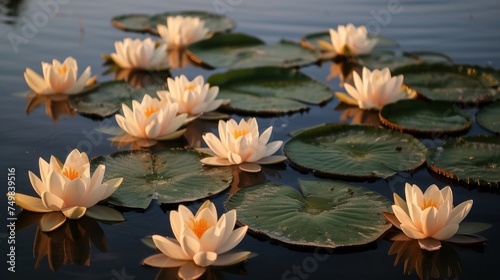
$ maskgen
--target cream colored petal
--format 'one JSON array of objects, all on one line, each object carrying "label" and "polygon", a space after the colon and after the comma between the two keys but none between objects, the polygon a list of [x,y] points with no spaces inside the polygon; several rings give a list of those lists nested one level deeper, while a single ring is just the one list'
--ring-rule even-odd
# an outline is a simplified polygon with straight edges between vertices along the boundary
[{"label": "cream colored petal", "polygon": [[416,228],[411,224],[401,224],[400,226],[402,231],[409,237],[413,239],[421,239],[429,237],[427,236],[422,233]]},{"label": "cream colored petal", "polygon": [[469,200],[463,202],[454,208],[453,209],[450,214],[450,217],[448,221],[449,224],[459,224],[468,214],[473,204],[473,200]]},{"label": "cream colored petal", "polygon": [[[180,243],[181,247],[185,254],[191,258],[193,258],[195,254],[199,252],[200,250],[200,246],[199,241],[195,238],[185,235],[189,233],[187,232],[189,231],[183,230],[181,231],[181,238]],[[182,233],[185,233],[184,236]]]},{"label": "cream colored petal", "polygon": [[259,164],[255,163],[244,162],[244,163],[239,164],[238,166],[240,170],[251,173],[256,173],[261,171],[261,167]]},{"label": "cream colored petal", "polygon": [[163,268],[168,268],[179,267],[186,264],[187,263],[191,261],[174,259],[167,256],[163,254],[156,254],[151,256],[150,256],[143,260],[143,264],[146,265],[154,267]]},{"label": "cream colored petal", "polygon": [[406,203],[397,193],[393,193],[393,197],[394,199],[395,205],[399,206],[405,213],[409,214],[408,207]]},{"label": "cream colored petal", "polygon": [[40,197],[41,195],[41,193],[45,191],[48,191],[45,185],[33,172],[30,171],[28,172],[30,181],[33,188]]},{"label": "cream colored petal", "polygon": [[264,154],[263,153],[263,157],[267,157],[272,155],[273,154],[277,151],[279,150],[283,143],[283,141],[279,140],[281,141],[275,141],[270,143],[266,145],[266,150]]},{"label": "cream colored petal", "polygon": [[28,211],[45,213],[55,211],[49,208],[48,208],[43,204],[41,199],[19,193],[15,193],[15,201],[16,205]]},{"label": "cream colored petal", "polygon": [[193,256],[193,260],[195,264],[202,267],[206,267],[211,265],[215,262],[217,258],[217,254],[214,252],[206,252],[202,251],[197,253]]},{"label": "cream colored petal", "polygon": [[94,187],[98,187],[103,184],[102,183],[104,177],[105,171],[105,166],[102,164],[100,164],[95,170],[93,174],[92,175],[90,183],[89,190],[96,188]]},{"label": "cream colored petal", "polygon": [[176,211],[170,211],[170,224],[175,237],[178,240],[180,240],[180,234],[182,226],[181,219],[181,218],[178,212]]},{"label": "cream colored petal", "polygon": [[89,191],[81,201],[79,206],[85,206],[83,207],[89,208],[93,206],[103,199],[105,192],[106,194],[107,188],[101,185]]},{"label": "cream colored petal", "polygon": [[[358,104],[357,100],[353,98],[349,95],[341,92],[335,92],[336,97],[342,102],[351,105],[358,106]],[[344,86],[347,85],[346,83]],[[356,89],[351,89],[354,90]]]},{"label": "cream colored petal", "polygon": [[181,247],[179,243],[175,240],[158,235],[153,235],[152,238],[155,245],[162,253],[171,258],[181,260],[190,260],[191,258],[187,255],[184,252]]},{"label": "cream colored petal", "polygon": [[49,192],[59,197],[60,197],[64,196],[63,191],[64,190],[65,178],[67,181],[67,179],[64,175],[60,175],[55,172],[50,172],[47,177],[48,181],[47,186]]},{"label": "cream colored petal", "polygon": [[458,232],[459,226],[458,224],[449,224],[447,225],[432,235],[433,238],[439,240],[445,240],[450,238]]},{"label": "cream colored petal", "polygon": [[116,190],[123,182],[124,179],[122,178],[114,178],[104,182],[106,189],[106,190],[103,195],[102,194],[101,200],[103,200],[107,198],[113,194]]},{"label": "cream colored petal", "polygon": [[69,219],[79,219],[85,215],[86,209],[85,207],[73,206],[75,207],[66,208],[62,210],[62,213]]},{"label": "cream colored petal", "polygon": [[212,133],[208,133],[202,136],[202,137],[205,142],[210,149],[218,156],[222,158],[225,158],[227,153],[227,149],[219,139]]},{"label": "cream colored petal", "polygon": [[397,219],[401,224],[411,224],[415,228],[414,223],[408,215],[402,208],[397,205],[392,205],[393,212]]},{"label": "cream colored petal", "polygon": [[172,133],[162,136],[157,138],[157,140],[170,140],[179,138],[185,134],[186,129],[183,129],[176,131]]},{"label": "cream colored petal", "polygon": [[[178,208],[178,212],[180,216],[180,220],[183,221],[188,221],[195,218],[195,217],[191,211],[185,206],[181,204]],[[182,232],[182,228],[181,226],[181,230]],[[180,225],[183,226],[183,224]]]},{"label": "cream colored petal", "polygon": [[247,230],[248,230],[248,226],[243,226],[233,231],[229,237],[225,240],[224,244],[221,244],[221,245],[216,252],[219,254],[223,254],[237,246],[242,240],[246,234]]},{"label": "cream colored petal", "polygon": [[434,207],[429,207],[422,211],[422,217],[421,215],[422,221],[422,233],[427,236],[432,236],[439,230],[438,225],[439,227],[438,222],[436,218],[437,214],[437,209]]},{"label": "cream colored petal", "polygon": [[241,262],[247,259],[251,253],[252,252],[246,251],[241,251],[243,252],[226,253],[222,255],[218,255],[217,260],[211,265],[214,266],[228,266],[236,264]]},{"label": "cream colored petal", "polygon": [[69,94],[76,94],[81,92],[85,86],[85,85],[90,78],[91,74],[91,69],[89,65],[85,70],[80,77],[71,88],[68,89],[66,93]]},{"label": "cream colored petal", "polygon": [[64,196],[60,197],[65,201],[66,205],[66,207],[79,206],[82,199],[85,195],[87,190],[86,191],[86,186],[85,181],[79,178],[76,178],[68,183],[65,187]]},{"label": "cream colored petal", "polygon": [[198,266],[194,263],[193,262],[189,262],[179,268],[178,275],[179,279],[196,279],[200,277],[206,272],[206,268]]},{"label": "cream colored petal", "polygon": [[58,228],[62,225],[63,225],[66,220],[66,217],[59,212],[52,212],[54,213],[50,213],[43,215],[40,221],[40,229],[44,232],[49,232],[54,230]]},{"label": "cream colored petal", "polygon": [[[228,151],[227,154],[227,158],[229,161],[230,162],[234,164],[239,164],[243,162],[241,156],[235,153]],[[239,140],[242,138],[238,139]]]},{"label": "cream colored petal", "polygon": [[45,207],[50,209],[54,211],[59,211],[62,209],[66,208],[66,206],[63,200],[57,196],[49,192],[43,192],[41,198],[42,202]]},{"label": "cream colored petal", "polygon": [[442,246],[440,241],[432,238],[428,238],[419,240],[418,241],[420,248],[428,251],[432,251],[439,250]]},{"label": "cream colored petal", "polygon": [[205,157],[200,160],[200,162],[206,165],[215,166],[228,166],[233,164],[227,160],[229,159],[218,157]]},{"label": "cream colored petal", "polygon": [[24,75],[26,82],[31,89],[32,90],[36,93],[41,94],[48,93],[48,88],[44,80],[41,76],[31,69],[30,68],[26,68]]}]

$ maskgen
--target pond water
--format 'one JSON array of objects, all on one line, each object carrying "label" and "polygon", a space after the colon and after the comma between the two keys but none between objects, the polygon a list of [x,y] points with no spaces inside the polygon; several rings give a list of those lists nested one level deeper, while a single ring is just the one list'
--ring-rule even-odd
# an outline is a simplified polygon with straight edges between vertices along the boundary
[{"label": "pond water", "polygon": [[[29,89],[22,76],[26,66],[41,72],[40,62],[74,56],[81,65],[90,65],[100,82],[113,79],[112,75],[101,75],[105,71],[100,54],[114,52],[114,42],[128,36],[143,37],[147,35],[121,31],[111,26],[110,19],[116,15],[131,13],[156,13],[164,11],[197,10],[218,12],[213,3],[226,3],[225,15],[238,22],[235,31],[254,35],[270,43],[283,38],[298,41],[304,34],[322,31],[341,24],[369,25],[369,31],[398,41],[404,50],[425,50],[447,53],[455,62],[499,68],[500,62],[500,16],[500,7],[494,1],[484,0],[477,1],[357,0],[353,1],[325,0],[298,1],[259,0],[133,1],[129,0],[87,1],[59,0],[56,12],[47,12],[40,3],[55,2],[46,0],[2,0],[0,4],[0,60],[0,113],[2,121],[0,138],[4,192],[8,166],[16,168],[16,192],[34,195],[27,173],[30,169],[38,174],[38,157],[48,159],[51,154],[63,159],[71,149],[77,147],[92,157],[117,151],[96,129],[104,123],[76,114],[61,115],[55,122],[46,114],[44,105],[26,114],[27,101],[22,95]],[[175,272],[142,266],[140,261],[156,252],[140,242],[142,237],[153,234],[172,236],[168,219],[169,210],[177,206],[162,206],[154,201],[146,211],[125,211],[126,222],[112,225],[85,220],[68,224],[64,233],[45,235],[37,232],[37,222],[29,223],[36,214],[22,220],[28,225],[18,224],[16,235],[16,273],[7,272],[7,230],[0,231],[1,279],[154,279],[171,279]],[[406,276],[403,261],[395,266],[396,255],[389,255],[390,242],[381,240],[360,248],[336,250],[331,255],[319,250],[287,246],[262,236],[249,233],[238,248],[255,252],[257,256],[236,267],[210,270],[206,277],[219,279],[419,279],[416,271]],[[451,278],[472,279],[500,279],[500,272],[496,266],[500,257],[500,204],[497,190],[479,189],[453,183],[455,205],[467,199],[474,199],[474,205],[466,220],[493,224],[492,228],[480,234],[488,239],[485,246],[449,248],[433,259],[436,267],[441,266],[440,278],[447,278],[445,271],[452,271]],[[323,106],[314,106],[307,112],[273,118],[259,118],[260,127],[275,126],[273,139],[288,140],[290,131],[327,122],[344,122],[338,99],[334,99]],[[424,166],[412,173],[401,173],[386,180],[364,181],[352,183],[379,193],[392,201],[392,192],[402,193],[406,181],[425,187],[434,183],[441,187],[450,183],[436,177]],[[299,173],[287,163],[279,167],[266,168],[264,173],[239,179],[262,181],[266,179],[296,186],[299,178],[315,178],[310,174]],[[327,84],[335,91],[340,90],[338,78],[327,80],[330,70],[329,63],[304,67],[301,71]],[[210,70],[190,66],[172,71],[173,76],[184,74],[191,78],[202,73],[205,78],[224,69]],[[7,223],[7,201],[4,196],[0,200],[0,223]],[[18,45],[12,45],[6,37],[11,31],[27,39]],[[211,198],[222,212],[227,191]],[[491,134],[474,123],[468,135]],[[37,29],[23,35],[23,27],[38,20]],[[428,146],[441,144],[443,139],[420,139]],[[407,267],[430,264],[418,261],[416,256],[408,261]],[[388,5],[398,5],[397,12],[389,12]],[[193,210],[200,206],[200,202],[188,204]],[[206,131],[216,128],[214,123],[205,126]],[[471,108],[467,112],[474,115],[478,108]],[[236,120],[247,116],[232,115]]]}]

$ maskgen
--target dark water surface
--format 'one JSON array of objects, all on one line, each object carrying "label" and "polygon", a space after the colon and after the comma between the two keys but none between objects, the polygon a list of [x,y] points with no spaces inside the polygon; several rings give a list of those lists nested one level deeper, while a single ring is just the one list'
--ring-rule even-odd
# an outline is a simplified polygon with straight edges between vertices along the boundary
[{"label": "dark water surface", "polygon": [[[114,42],[128,36],[141,38],[145,35],[124,32],[111,27],[110,20],[112,16],[129,13],[149,13],[193,9],[215,12],[214,3],[226,3],[230,9],[225,14],[237,22],[235,31],[251,34],[271,43],[283,38],[297,41],[305,34],[324,30],[342,24],[368,25],[369,31],[397,40],[404,50],[426,50],[446,53],[457,62],[498,68],[500,64],[500,6],[493,1],[441,1],[399,1],[397,13],[390,13],[387,7],[392,1],[289,0],[285,1],[272,0],[140,1],[122,0],[96,1],[60,0],[56,13],[47,13],[40,4],[49,0],[17,1],[2,0],[0,4],[0,100],[1,130],[0,134],[2,190],[6,190],[7,167],[16,167],[17,192],[35,195],[27,175],[28,169],[38,173],[38,157],[48,160],[51,154],[63,159],[74,146],[86,151],[92,157],[117,151],[95,129],[104,124],[78,115],[59,118],[56,122],[46,115],[44,105],[26,115],[27,100],[22,95],[29,89],[23,78],[24,68],[29,67],[41,73],[40,62],[74,56],[82,67],[90,65],[100,81],[112,80],[112,75],[103,76],[104,69],[100,55],[114,51]],[[143,212],[125,211],[126,222],[110,225],[85,220],[68,224],[64,232],[49,235],[37,234],[36,222],[16,232],[16,273],[7,272],[6,256],[8,252],[6,230],[0,231],[1,279],[154,279],[161,270],[142,266],[140,261],[156,252],[141,243],[140,238],[152,234],[171,235],[167,209],[155,202]],[[404,275],[403,263],[393,266],[397,255],[388,255],[391,242],[381,240],[359,249],[339,250],[327,255],[321,250],[290,247],[253,234],[248,234],[238,248],[255,252],[257,256],[236,267],[211,270],[207,278],[228,279],[418,279],[418,274]],[[500,198],[497,191],[468,188],[456,183],[454,189],[455,205],[467,199],[474,199],[474,206],[465,221],[492,223],[494,227],[480,234],[489,240],[484,247],[456,247],[443,250],[436,263],[453,271],[452,277],[463,279],[500,279],[498,264],[500,257]],[[335,109],[340,101],[334,99],[322,107],[313,106],[310,111],[282,117],[259,119],[260,127],[275,126],[273,139],[287,140],[289,131],[326,122],[341,122],[342,111]],[[403,194],[404,182],[408,181],[424,188],[434,183],[443,188],[447,183],[431,175],[424,166],[412,174],[399,174],[387,180],[353,183],[377,192],[391,200],[393,191]],[[268,169],[260,177],[297,186],[299,178],[315,178],[309,174],[301,174],[287,164],[280,169]],[[302,68],[303,72],[327,84],[334,90],[339,90],[339,79],[327,80],[330,63]],[[205,78],[216,72],[190,66],[181,70],[173,70],[172,75],[186,74],[190,78],[202,73]],[[7,201],[0,195],[0,225],[7,224]],[[7,38],[9,32],[25,37],[24,42],[14,47]],[[221,212],[226,192],[212,198]],[[27,23],[40,22],[34,32],[23,34]],[[475,123],[469,134],[489,134]],[[441,139],[421,139],[427,146],[441,144]],[[171,279],[172,271],[162,270],[159,279]],[[58,266],[66,261],[56,252],[66,252],[67,264]],[[201,204],[197,202],[190,205],[195,209]],[[474,115],[477,109],[473,108],[467,111]],[[24,222],[37,217],[31,214]],[[233,115],[238,121],[242,116]]]}]

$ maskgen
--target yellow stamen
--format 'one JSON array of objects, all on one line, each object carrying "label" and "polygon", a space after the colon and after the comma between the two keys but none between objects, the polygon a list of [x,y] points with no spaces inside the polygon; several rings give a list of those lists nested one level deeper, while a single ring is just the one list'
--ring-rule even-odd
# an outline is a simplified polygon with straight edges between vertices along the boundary
[{"label": "yellow stamen", "polygon": [[189,84],[185,87],[184,86],[184,91],[187,91],[192,90],[196,88],[196,84],[191,83]]},{"label": "yellow stamen", "polygon": [[195,221],[193,217],[189,220],[193,223],[189,225],[190,228],[195,234],[198,238],[201,238],[202,236],[209,227],[208,228],[208,224],[206,220],[202,218],[197,221]]},{"label": "yellow stamen", "polygon": [[436,202],[431,199],[428,200],[428,201],[425,199],[423,199],[423,204],[421,208],[423,210],[430,207],[435,207],[437,210],[438,206],[437,202]]},{"label": "yellow stamen", "polygon": [[160,108],[156,108],[152,106],[150,106],[146,108],[144,112],[145,117],[147,118],[152,114],[158,111],[159,109]]},{"label": "yellow stamen", "polygon": [[80,174],[79,173],[76,169],[69,167],[64,168],[64,169],[62,174],[68,178],[68,179],[73,180],[77,178],[81,178]]},{"label": "yellow stamen", "polygon": [[249,133],[249,131],[244,129],[245,130],[234,130],[233,135],[235,139],[236,139]]},{"label": "yellow stamen", "polygon": [[61,67],[57,69],[57,72],[61,75],[65,74],[68,70],[68,69],[66,65],[62,65]]}]

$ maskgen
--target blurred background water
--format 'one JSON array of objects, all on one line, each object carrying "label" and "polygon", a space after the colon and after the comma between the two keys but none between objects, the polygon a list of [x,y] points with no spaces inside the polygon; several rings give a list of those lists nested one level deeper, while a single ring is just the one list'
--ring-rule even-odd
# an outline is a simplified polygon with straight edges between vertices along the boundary
[{"label": "blurred background water", "polygon": [[[78,147],[92,157],[117,151],[95,128],[113,123],[114,119],[96,121],[71,113],[54,121],[47,115],[43,105],[27,114],[24,93],[29,89],[22,75],[27,66],[41,73],[40,62],[74,56],[82,67],[89,65],[100,82],[113,79],[112,75],[101,75],[105,71],[100,54],[114,51],[114,42],[125,37],[144,37],[149,35],[125,32],[112,27],[110,20],[113,16],[131,13],[153,14],[165,11],[198,10],[224,14],[237,22],[236,32],[248,33],[271,43],[284,38],[297,41],[307,33],[323,31],[341,24],[367,25],[369,31],[399,41],[401,49],[410,51],[423,50],[447,53],[455,62],[499,68],[500,62],[500,6],[489,0],[470,1],[364,0],[345,1],[337,0],[286,1],[270,0],[179,0],[173,1],[147,0],[143,1],[119,0],[97,1],[57,0],[0,0],[0,107],[1,127],[0,136],[2,177],[7,178],[7,167],[16,167],[16,191],[33,195],[27,174],[29,169],[38,174],[38,157],[48,160],[51,154],[63,159],[72,148]],[[155,252],[140,242],[140,238],[153,234],[171,235],[168,214],[169,209],[154,202],[144,213],[133,211],[125,212],[126,221],[120,224],[97,226],[89,221],[68,225],[67,232],[80,232],[78,239],[52,236],[52,241],[37,235],[36,223],[16,232],[16,273],[6,272],[7,230],[0,231],[1,279],[153,279],[161,270],[142,266],[140,261]],[[417,273],[405,276],[402,262],[394,267],[396,256],[388,254],[391,243],[381,240],[357,249],[340,250],[327,255],[321,250],[290,247],[258,235],[248,234],[238,248],[257,252],[257,256],[230,270],[212,270],[213,276],[218,279],[418,279]],[[498,191],[462,187],[457,183],[454,189],[455,204],[468,199],[474,199],[474,206],[466,221],[493,223],[493,227],[481,234],[489,240],[484,247],[461,248],[444,251],[440,265],[449,271],[461,271],[451,276],[463,279],[499,279],[500,272],[496,266],[500,255],[500,209]],[[275,126],[273,139],[287,140],[290,131],[327,122],[340,122],[343,111],[335,109],[340,102],[334,99],[324,106],[315,106],[307,112],[273,118],[258,119],[262,127]],[[400,174],[390,179],[353,183],[380,193],[392,201],[392,191],[401,192],[406,181],[425,187],[434,183],[441,187],[448,184],[432,176],[423,166],[411,174]],[[309,174],[299,173],[287,164],[286,168],[270,169],[261,178],[297,186],[299,178],[314,178]],[[335,91],[340,90],[338,79],[327,80],[329,63],[301,68],[303,72],[327,84]],[[209,70],[190,66],[172,71],[173,76],[183,74],[192,77],[201,74],[205,77],[225,69]],[[3,196],[0,200],[0,223],[7,223],[7,202]],[[63,262],[57,253],[63,247],[72,257],[65,266],[53,267]],[[221,212],[227,191],[213,198]],[[468,134],[488,134],[475,124]],[[171,271],[162,270],[157,279],[169,279]],[[441,142],[434,139],[422,139],[427,146]],[[11,38],[16,35],[21,37],[14,45]],[[195,209],[201,204],[196,202],[190,205]],[[237,119],[245,116],[231,115]],[[47,6],[49,2],[58,5]]]}]

